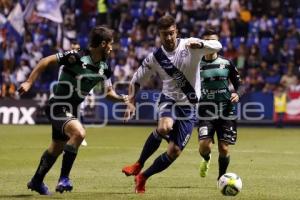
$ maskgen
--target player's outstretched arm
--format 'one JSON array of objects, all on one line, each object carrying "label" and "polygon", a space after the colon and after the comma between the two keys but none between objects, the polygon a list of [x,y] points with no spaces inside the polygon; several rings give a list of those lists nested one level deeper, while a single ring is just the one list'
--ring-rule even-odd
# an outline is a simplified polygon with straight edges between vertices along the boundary
[{"label": "player's outstretched arm", "polygon": [[113,86],[109,86],[107,89],[107,91],[106,98],[112,101],[117,102],[129,103],[128,96],[129,95],[121,95],[117,94],[113,88],[111,87]]},{"label": "player's outstretched arm", "polygon": [[203,55],[212,54],[210,53],[215,53],[221,50],[222,46],[222,45],[219,41],[215,40],[203,40],[196,38],[189,38],[189,40],[187,44],[187,47],[193,50],[200,51],[197,53],[202,53]]},{"label": "player's outstretched arm", "polygon": [[135,83],[131,83],[129,86],[128,91],[128,99],[129,103],[127,105],[126,112],[125,110],[124,117],[124,122],[126,122],[134,116],[135,112],[135,97],[137,93],[138,92],[140,87],[139,84]]},{"label": "player's outstretched arm", "polygon": [[21,84],[19,90],[18,88],[19,95],[21,95],[27,92],[28,92],[32,85],[35,81],[46,68],[51,65],[56,65],[57,63],[57,59],[56,55],[53,55],[46,57],[40,60],[35,68],[34,68],[29,77],[26,81]]}]

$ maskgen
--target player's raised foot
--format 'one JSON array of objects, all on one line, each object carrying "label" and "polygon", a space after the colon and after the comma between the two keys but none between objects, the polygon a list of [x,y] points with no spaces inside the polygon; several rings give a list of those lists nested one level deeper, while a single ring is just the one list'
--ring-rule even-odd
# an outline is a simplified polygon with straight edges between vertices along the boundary
[{"label": "player's raised foot", "polygon": [[123,167],[122,171],[126,176],[130,176],[139,174],[142,168],[142,165],[139,163],[137,162],[133,164],[128,166]]},{"label": "player's raised foot", "polygon": [[67,177],[61,177],[59,180],[59,181],[56,187],[56,192],[64,193],[62,192],[66,191],[72,191],[73,187],[71,182],[69,178]]},{"label": "player's raised foot", "polygon": [[41,195],[51,195],[51,194],[48,188],[43,182],[41,183],[36,182],[33,180],[31,180],[31,181],[27,183],[27,188],[30,189],[32,190],[30,191],[35,191],[39,193]]},{"label": "player's raised foot", "polygon": [[136,175],[135,178],[135,193],[145,193],[145,188],[146,180],[147,180],[141,172],[140,174]]},{"label": "player's raised foot", "polygon": [[199,169],[199,175],[202,177],[206,177],[209,169],[210,161],[210,160],[207,161],[203,159],[200,164]]}]

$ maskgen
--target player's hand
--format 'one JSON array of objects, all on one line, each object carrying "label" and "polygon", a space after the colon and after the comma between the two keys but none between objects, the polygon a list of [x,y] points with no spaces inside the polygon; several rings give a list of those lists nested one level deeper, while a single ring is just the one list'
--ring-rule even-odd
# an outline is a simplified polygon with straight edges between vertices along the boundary
[{"label": "player's hand", "polygon": [[239,102],[239,95],[237,93],[233,93],[232,92],[231,97],[230,99],[232,103],[236,103]]},{"label": "player's hand", "polygon": [[127,105],[127,107],[124,114],[124,122],[128,122],[128,120],[132,118],[135,114],[135,111],[136,109],[133,103],[128,102]]},{"label": "player's hand", "polygon": [[199,49],[203,48],[203,43],[202,42],[198,43],[200,42],[189,42],[191,43],[187,44],[188,47],[192,49]]},{"label": "player's hand", "polygon": [[122,100],[125,104],[129,104],[130,103],[129,100],[129,96],[127,95],[120,95],[122,96]]},{"label": "player's hand", "polygon": [[25,93],[28,92],[32,85],[32,83],[28,81],[24,82],[20,85],[20,86],[18,90],[20,96],[21,95]]}]

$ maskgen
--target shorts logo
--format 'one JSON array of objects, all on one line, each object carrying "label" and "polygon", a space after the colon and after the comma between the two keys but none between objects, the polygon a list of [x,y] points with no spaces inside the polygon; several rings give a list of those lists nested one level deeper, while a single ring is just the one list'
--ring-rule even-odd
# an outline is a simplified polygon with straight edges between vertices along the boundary
[{"label": "shorts logo", "polygon": [[188,134],[182,144],[183,147],[186,145],[189,140],[190,136],[189,134]]},{"label": "shorts logo", "polygon": [[73,116],[70,112],[66,112],[66,116],[69,117],[73,117]]},{"label": "shorts logo", "polygon": [[200,127],[199,130],[199,136],[204,136],[208,135],[208,127],[206,126],[202,126],[204,127]]}]

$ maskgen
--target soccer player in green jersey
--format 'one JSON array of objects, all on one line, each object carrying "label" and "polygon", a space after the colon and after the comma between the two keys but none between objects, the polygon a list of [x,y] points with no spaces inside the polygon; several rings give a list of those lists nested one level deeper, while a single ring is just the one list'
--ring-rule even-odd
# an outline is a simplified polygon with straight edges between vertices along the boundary
[{"label": "soccer player in green jersey", "polygon": [[64,66],[59,76],[58,84],[53,88],[53,95],[49,98],[49,103],[45,111],[52,125],[52,141],[49,147],[43,154],[37,169],[31,180],[27,185],[28,188],[37,192],[42,195],[49,195],[50,193],[47,186],[43,182],[45,176],[54,164],[59,155],[64,151],[60,176],[56,188],[57,192],[71,191],[73,187],[69,177],[70,172],[77,155],[78,149],[86,134],[85,129],[78,119],[79,105],[93,87],[100,83],[106,90],[106,97],[117,102],[121,102],[128,103],[128,96],[118,95],[112,88],[110,77],[111,73],[110,69],[106,63],[106,60],[112,50],[113,36],[113,31],[105,27],[97,26],[91,30],[89,37],[89,45],[87,50],[73,50],[49,56],[41,59],[30,75],[26,82],[22,83],[19,89],[20,95],[28,91],[39,76],[47,67],[60,65]]},{"label": "soccer player in green jersey", "polygon": [[[199,127],[198,131],[199,147],[199,152],[203,159],[200,165],[200,176],[204,178],[207,174],[210,162],[211,154],[211,149],[214,142],[214,134],[217,132],[219,156],[218,160],[219,164],[219,172],[218,179],[224,174],[225,174],[230,161],[229,150],[229,145],[235,144],[237,135],[236,122],[234,115],[234,104],[239,101],[240,93],[240,76],[235,66],[227,59],[221,57],[216,53],[215,53],[204,56],[200,63],[200,74],[202,87],[201,92],[201,99],[199,105]],[[203,40],[218,40],[218,36],[215,30],[211,28],[208,28],[203,35]],[[234,88],[234,92],[231,92],[229,88],[229,81],[231,82]]]}]

